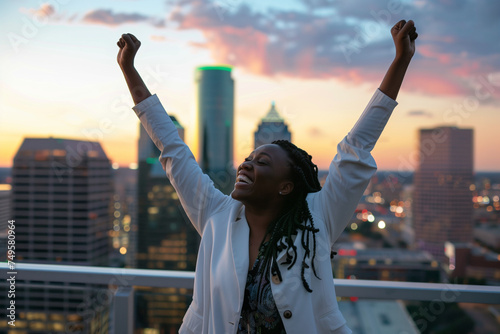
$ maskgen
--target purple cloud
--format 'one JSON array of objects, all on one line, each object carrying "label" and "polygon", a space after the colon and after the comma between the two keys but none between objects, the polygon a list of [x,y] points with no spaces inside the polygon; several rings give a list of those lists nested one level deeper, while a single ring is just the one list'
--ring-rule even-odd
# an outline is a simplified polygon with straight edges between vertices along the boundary
[{"label": "purple cloud", "polygon": [[401,19],[414,19],[419,33],[417,50],[409,77],[403,88],[433,95],[471,94],[469,81],[479,75],[486,75],[500,70],[500,54],[496,43],[500,38],[500,3],[483,0],[473,2],[421,1],[415,3],[380,0],[367,3],[360,0],[302,0],[305,10],[270,9],[265,12],[257,12],[244,3],[213,3],[199,0],[171,2],[174,8],[169,19],[180,30],[192,29],[202,31],[207,43],[198,43],[196,47],[204,47],[210,51],[215,61],[229,63],[261,75],[306,78],[335,78],[353,83],[380,80],[395,53],[389,31],[389,27]]},{"label": "purple cloud", "polygon": [[131,14],[119,13],[114,13],[110,10],[98,9],[86,13],[82,19],[83,22],[90,24],[100,24],[110,26],[115,26],[128,23],[146,22],[156,27],[160,28],[165,26],[164,20],[158,19],[151,17],[135,13]]}]

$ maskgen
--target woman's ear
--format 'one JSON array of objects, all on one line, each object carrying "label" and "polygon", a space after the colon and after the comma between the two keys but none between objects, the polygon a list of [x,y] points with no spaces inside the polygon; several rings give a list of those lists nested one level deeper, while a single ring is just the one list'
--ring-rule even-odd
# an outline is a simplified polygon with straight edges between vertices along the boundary
[{"label": "woman's ear", "polygon": [[289,194],[293,191],[294,187],[294,185],[292,181],[286,180],[288,181],[283,181],[280,187],[280,189],[279,193],[284,196]]}]

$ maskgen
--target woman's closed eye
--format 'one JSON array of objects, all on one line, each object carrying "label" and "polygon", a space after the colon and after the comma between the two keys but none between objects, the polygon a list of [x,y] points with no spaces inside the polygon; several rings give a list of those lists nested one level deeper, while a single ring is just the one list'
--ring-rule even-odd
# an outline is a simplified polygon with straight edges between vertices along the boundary
[{"label": "woman's closed eye", "polygon": [[[264,159],[257,159],[256,163],[262,165],[269,165],[269,161],[268,161]],[[249,157],[244,159],[245,162],[249,162],[253,160],[254,159]]]}]

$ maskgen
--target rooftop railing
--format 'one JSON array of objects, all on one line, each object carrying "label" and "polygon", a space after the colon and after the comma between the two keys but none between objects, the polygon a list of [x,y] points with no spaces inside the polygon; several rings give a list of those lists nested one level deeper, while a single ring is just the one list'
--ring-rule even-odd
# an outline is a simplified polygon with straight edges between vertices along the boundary
[{"label": "rooftop railing", "polygon": [[[43,281],[67,283],[80,283],[112,286],[114,291],[114,301],[111,306],[112,320],[111,333],[133,333],[134,327],[134,286],[150,287],[193,288],[194,280],[194,272],[101,267],[17,263],[15,270],[15,279],[22,281]],[[340,297],[356,297],[370,299],[431,301],[476,303],[487,304],[500,304],[500,287],[494,286],[462,285],[457,284],[402,282],[364,280],[335,279],[336,294]],[[8,268],[7,263],[0,263],[0,279],[5,280],[12,271]]]}]

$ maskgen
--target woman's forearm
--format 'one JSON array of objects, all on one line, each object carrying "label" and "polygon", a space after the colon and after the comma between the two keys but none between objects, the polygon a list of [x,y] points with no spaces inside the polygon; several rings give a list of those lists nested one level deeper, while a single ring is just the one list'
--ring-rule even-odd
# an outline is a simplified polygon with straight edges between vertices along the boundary
[{"label": "woman's forearm", "polygon": [[411,57],[396,57],[390,66],[385,76],[380,85],[379,89],[386,95],[394,100],[396,100],[398,93],[400,89],[406,72],[411,61]]},{"label": "woman's forearm", "polygon": [[134,61],[136,54],[142,43],[132,34],[123,34],[117,43],[119,50],[117,57],[117,61],[122,71],[135,104],[136,105],[147,98],[151,95],[144,82],[135,68]]},{"label": "woman's forearm", "polygon": [[392,27],[391,32],[392,38],[393,38],[396,50],[396,55],[394,60],[390,66],[379,88],[383,93],[394,100],[396,99],[402,84],[404,77],[415,51],[415,41],[418,36],[414,23],[412,20],[407,21],[401,20]]},{"label": "woman's forearm", "polygon": [[130,66],[125,66],[121,67],[124,76],[127,84],[135,105],[136,105],[150,96],[152,96],[148,89],[135,67],[132,65]]}]

